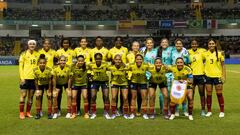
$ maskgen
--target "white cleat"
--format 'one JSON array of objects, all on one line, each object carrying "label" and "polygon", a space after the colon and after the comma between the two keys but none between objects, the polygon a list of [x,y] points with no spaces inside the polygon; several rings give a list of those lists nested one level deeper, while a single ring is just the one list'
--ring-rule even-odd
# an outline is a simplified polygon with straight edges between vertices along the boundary
[{"label": "white cleat", "polygon": [[58,117],[58,114],[56,113],[54,113],[52,118],[55,119],[59,118]]},{"label": "white cleat", "polygon": [[143,114],[143,118],[146,120],[149,119],[148,115],[147,114]]},{"label": "white cleat", "polygon": [[224,118],[225,115],[224,112],[220,112],[219,117],[220,118]]},{"label": "white cleat", "polygon": [[189,116],[188,112],[184,112],[184,116],[187,117]]},{"label": "white cleat", "polygon": [[44,112],[40,111],[40,116],[43,117],[43,113]]},{"label": "white cleat", "polygon": [[61,115],[61,111],[57,111],[59,112],[57,114],[59,118]]},{"label": "white cleat", "polygon": [[112,114],[111,119],[114,119],[118,116],[116,114]]},{"label": "white cleat", "polygon": [[176,118],[177,117],[181,116],[180,115],[178,111],[176,112],[175,113]]},{"label": "white cleat", "polygon": [[122,115],[120,111],[118,109],[116,112],[116,116],[121,116]]},{"label": "white cleat", "polygon": [[125,119],[129,119],[129,116],[126,114],[123,115],[123,116]]},{"label": "white cleat", "polygon": [[155,119],[155,115],[153,114],[148,117],[151,119]]},{"label": "white cleat", "polygon": [[208,117],[212,116],[212,112],[206,112],[208,113],[204,116]]},{"label": "white cleat", "polygon": [[134,116],[136,115],[132,114],[127,118],[130,119],[134,119],[136,117]]},{"label": "white cleat", "polygon": [[66,118],[68,119],[71,118],[71,113],[67,113],[65,117]]},{"label": "white cleat", "polygon": [[107,113],[105,113],[104,116],[107,120],[112,119],[110,115]]},{"label": "white cleat", "polygon": [[90,119],[94,119],[98,116],[94,113],[92,115],[91,113]]},{"label": "white cleat", "polygon": [[175,117],[174,113],[173,115],[172,113],[169,119],[169,120],[173,120]]},{"label": "white cleat", "polygon": [[193,120],[193,116],[191,115],[188,116],[189,120],[193,121],[191,120]]}]

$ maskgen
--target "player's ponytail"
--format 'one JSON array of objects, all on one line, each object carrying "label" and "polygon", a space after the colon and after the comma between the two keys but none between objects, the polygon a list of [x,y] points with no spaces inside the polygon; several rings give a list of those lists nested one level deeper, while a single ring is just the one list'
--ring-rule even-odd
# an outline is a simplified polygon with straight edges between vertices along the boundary
[{"label": "player's ponytail", "polygon": [[215,46],[215,50],[217,61],[219,61],[218,56],[218,51],[217,46]]}]

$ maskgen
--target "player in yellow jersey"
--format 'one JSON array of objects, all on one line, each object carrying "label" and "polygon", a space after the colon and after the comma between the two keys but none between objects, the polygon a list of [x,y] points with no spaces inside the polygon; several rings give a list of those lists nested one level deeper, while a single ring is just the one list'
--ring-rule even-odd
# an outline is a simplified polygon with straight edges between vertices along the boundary
[{"label": "player in yellow jersey", "polygon": [[131,113],[129,117],[129,119],[134,119],[135,117],[136,108],[136,104],[137,90],[140,90],[141,94],[142,101],[141,106],[142,111],[144,120],[145,119],[149,119],[148,115],[147,114],[147,80],[146,73],[149,69],[149,65],[144,63],[143,61],[143,57],[141,54],[137,54],[135,58],[135,60],[136,62],[130,65],[129,66],[128,68],[132,75],[131,78],[131,82],[130,86],[132,98],[131,101]]},{"label": "player in yellow jersey", "polygon": [[33,69],[36,67],[37,67],[37,63],[39,56],[39,54],[35,51],[36,47],[36,41],[34,40],[29,40],[28,43],[28,49],[22,53],[21,54],[19,60],[19,65],[20,83],[20,99],[19,106],[20,116],[19,114],[20,119],[24,119],[25,117],[24,111],[25,99],[28,94],[26,113],[26,117],[33,117],[30,113],[31,109],[33,96],[34,94],[35,86]]},{"label": "player in yellow jersey", "polygon": [[94,55],[94,59],[97,61],[90,64],[89,65],[89,69],[91,72],[92,79],[91,86],[91,114],[90,119],[95,119],[96,117],[96,104],[97,92],[101,86],[102,91],[104,106],[104,117],[107,119],[111,119],[111,117],[109,115],[110,104],[109,97],[109,90],[107,85],[109,80],[108,75],[107,77],[106,71],[108,70],[108,66],[109,66],[106,62],[102,62],[102,59],[103,57],[101,53],[97,53]]},{"label": "player in yellow jersey", "polygon": [[108,61],[109,52],[108,49],[103,46],[104,44],[103,45],[103,41],[102,37],[98,36],[97,38],[96,36],[95,46],[96,44],[95,49],[94,47],[91,51],[91,58],[92,62],[95,62],[95,57],[94,57],[96,53],[101,53],[102,55],[102,61],[104,62]]},{"label": "player in yellow jersey", "polygon": [[[88,71],[85,60],[83,55],[79,55],[77,58],[76,66],[75,64],[72,68],[72,76],[71,80],[73,85],[72,86],[72,114],[71,118],[75,118],[77,115],[76,116],[77,110],[77,93],[81,93],[83,97],[84,103],[84,118],[89,118],[88,109],[88,93],[87,86],[88,80],[87,69]],[[79,91],[81,92],[78,92]]]},{"label": "player in yellow jersey", "polygon": [[[86,37],[82,37],[79,42],[80,47],[75,48],[74,51],[76,56],[83,55],[85,59],[85,61],[88,65],[90,63],[91,57],[91,50],[92,49],[88,48],[88,41]],[[77,115],[80,115],[81,113],[80,109],[81,101],[80,103],[81,99],[81,91],[78,91],[77,96]],[[91,99],[90,92],[91,91],[89,85],[88,87],[88,92],[89,92],[88,97],[88,101],[89,103]]]},{"label": "player in yellow jersey", "polygon": [[224,100],[222,92],[223,92],[223,82],[225,81],[226,77],[226,71],[224,63],[224,57],[222,53],[223,52],[218,51],[217,47],[216,46],[216,42],[214,39],[210,39],[208,42],[208,51],[204,54],[205,64],[206,85],[207,97],[207,104],[208,112],[206,115],[206,117],[210,117],[212,114],[211,106],[212,104],[212,96],[213,86],[215,86],[215,88],[217,95],[220,111],[219,117],[222,118],[224,117]]},{"label": "player in yellow jersey", "polygon": [[120,54],[116,54],[113,61],[113,65],[109,68],[109,70],[111,73],[111,87],[112,99],[111,103],[112,113],[112,119],[115,119],[117,115],[116,116],[117,102],[117,98],[119,91],[119,89],[122,94],[123,98],[123,117],[126,119],[128,119],[128,112],[129,108],[128,99],[128,84],[127,73],[127,69],[125,65],[123,64],[122,59]]},{"label": "player in yellow jersey", "polygon": [[50,68],[53,68],[54,64],[54,57],[58,57],[56,55],[56,51],[52,49],[51,48],[51,42],[49,38],[45,38],[43,44],[43,48],[39,50],[39,54],[44,54],[46,58],[47,61],[46,66]]},{"label": "player in yellow jersey", "polygon": [[155,60],[154,65],[153,67],[149,69],[149,71],[151,75],[149,83],[149,87],[148,91],[149,97],[149,104],[150,110],[149,108],[150,114],[149,118],[153,119],[155,118],[154,111],[155,105],[156,91],[158,85],[163,95],[164,99],[164,105],[163,109],[164,113],[164,118],[167,119],[168,119],[168,98],[167,81],[167,77],[164,75],[167,73],[167,69],[163,66],[161,58],[157,57]]},{"label": "player in yellow jersey", "polygon": [[140,46],[139,42],[135,41],[132,43],[132,51],[129,51],[127,55],[127,64],[134,63],[135,61],[135,56],[140,53],[139,50]]},{"label": "player in yellow jersey", "polygon": [[59,110],[60,111],[59,105],[61,105],[61,101],[59,104],[58,100],[58,96],[61,96],[61,92],[59,91],[63,91],[64,88],[67,94],[67,113],[66,118],[70,118],[71,116],[71,77],[72,73],[71,72],[71,68],[67,65],[66,64],[66,57],[62,55],[59,59],[59,65],[53,69],[53,102],[53,106],[54,110],[53,119],[56,119],[59,115],[57,114]]},{"label": "player in yellow jersey", "polygon": [[73,64],[73,59],[76,57],[74,51],[69,47],[71,47],[71,43],[69,38],[63,38],[61,42],[61,48],[59,50],[58,49],[56,53],[58,58],[59,59],[62,55],[66,57],[66,63],[69,67],[70,66]]},{"label": "player in yellow jersey", "polygon": [[[193,108],[193,93],[192,88],[193,78],[192,71],[188,66],[184,65],[184,59],[182,57],[178,57],[176,60],[176,65],[170,67],[170,72],[171,70],[174,76],[174,80],[178,80],[181,84],[184,80],[187,81],[187,91],[188,107],[188,116],[189,120],[193,120],[192,112]],[[175,103],[171,101],[170,104],[171,115],[169,119],[169,120],[173,120],[175,117],[175,113],[176,105]]]},{"label": "player in yellow jersey", "polygon": [[205,83],[204,66],[203,53],[207,52],[206,51],[205,49],[198,47],[199,46],[197,40],[195,39],[194,38],[191,42],[191,49],[188,50],[189,54],[190,62],[190,66],[193,72],[193,97],[194,99],[195,87],[198,86],[199,96],[200,94],[201,108],[201,116],[205,116]]},{"label": "player in yellow jersey", "polygon": [[34,68],[34,76],[36,89],[35,93],[36,99],[36,114],[35,119],[40,119],[41,117],[40,113],[42,104],[42,99],[43,93],[46,89],[47,93],[48,105],[48,119],[52,119],[52,84],[52,80],[51,82],[52,76],[52,69],[46,66],[47,62],[47,61],[44,54],[41,54],[38,61],[38,67]]}]

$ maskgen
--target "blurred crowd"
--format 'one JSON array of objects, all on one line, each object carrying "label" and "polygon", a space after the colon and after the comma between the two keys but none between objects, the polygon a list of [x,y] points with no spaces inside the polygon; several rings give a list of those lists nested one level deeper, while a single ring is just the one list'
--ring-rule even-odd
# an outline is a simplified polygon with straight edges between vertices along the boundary
[{"label": "blurred crowd", "polygon": [[[240,54],[240,36],[221,36],[217,37],[212,37],[217,40],[219,45],[220,49],[225,51],[225,56],[230,56],[230,54]],[[0,56],[10,56],[14,54],[13,52],[16,40],[19,40],[21,45],[21,51],[24,51],[27,47],[27,42],[29,38],[20,38],[5,36],[7,37],[1,37],[0,40]],[[174,41],[177,37],[183,39],[185,48],[190,48],[190,44],[192,39],[197,39],[199,43],[200,47],[207,48],[207,42],[210,37],[209,36],[199,37],[190,37],[182,35],[177,35],[175,36],[174,36],[169,39],[171,47],[172,46],[174,46]],[[131,43],[134,41],[138,41],[142,47],[145,46],[145,39],[148,37],[133,37],[125,36],[124,38],[123,36],[124,42],[124,46],[125,46],[130,49],[131,47]],[[52,48],[56,50],[60,48],[60,43],[63,36],[61,35],[55,35],[57,36],[51,38]],[[104,37],[104,46],[107,48],[112,48],[114,45],[114,38],[112,37]],[[79,46],[79,38],[71,38],[71,48],[75,49],[75,47]],[[88,40],[89,44],[88,46],[92,48],[95,46],[95,37],[89,37]],[[155,46],[159,46],[160,41],[162,37],[154,37],[155,42]],[[35,39],[37,40],[38,48],[42,47],[43,38],[38,38],[40,39]]]}]

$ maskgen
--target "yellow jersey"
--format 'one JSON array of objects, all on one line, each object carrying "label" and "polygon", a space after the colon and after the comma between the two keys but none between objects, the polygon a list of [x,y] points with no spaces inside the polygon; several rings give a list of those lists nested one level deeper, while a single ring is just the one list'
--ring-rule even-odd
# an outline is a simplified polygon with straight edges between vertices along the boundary
[{"label": "yellow jersey", "polygon": [[108,58],[113,60],[116,54],[117,56],[117,54],[121,55],[122,59],[122,61],[125,65],[127,63],[127,59],[128,49],[127,48],[122,46],[120,49],[119,49],[115,47],[114,47],[109,50],[109,54]]},{"label": "yellow jersey", "polygon": [[34,76],[33,69],[38,66],[37,65],[39,57],[39,53],[35,51],[32,52],[34,53],[30,53],[29,50],[24,51],[20,56],[19,61],[19,68],[20,78],[21,80],[26,79],[34,79]]},{"label": "yellow jersey", "polygon": [[102,56],[102,61],[105,62],[107,61],[109,53],[108,55],[109,52],[108,49],[107,49],[103,47],[100,49],[100,50],[95,47],[95,49],[94,47],[91,51],[91,56],[92,62],[96,62],[95,61],[94,55],[97,53],[101,53],[103,57]]},{"label": "yellow jersey", "polygon": [[180,70],[178,70],[177,65],[173,65],[175,66],[170,66],[169,68],[172,72],[174,76],[174,80],[186,80],[190,78],[192,78],[192,71],[190,67],[184,65],[184,67]]},{"label": "yellow jersey", "polygon": [[93,81],[108,81],[109,79],[109,77],[107,75],[106,71],[107,71],[109,66],[106,62],[102,62],[101,66],[98,67],[94,61],[92,64],[91,62],[88,66],[88,67],[91,72],[92,77]]},{"label": "yellow jersey", "polygon": [[51,82],[52,73],[52,69],[48,67],[45,68],[44,71],[41,71],[39,67],[35,67],[37,68],[34,68],[34,79],[37,80],[38,85],[48,85],[49,83],[50,80]]},{"label": "yellow jersey", "polygon": [[198,49],[194,51],[193,49],[189,49],[188,51],[189,51],[190,62],[190,66],[192,70],[194,76],[195,75],[204,75],[204,60],[203,56],[206,51],[205,49],[201,48],[196,48]]},{"label": "yellow jersey", "polygon": [[54,79],[56,79],[56,84],[59,85],[64,85],[68,83],[68,81],[72,75],[71,70],[71,68],[70,67],[66,65],[62,70],[60,67],[61,66],[56,66],[58,67],[54,68],[52,74]]},{"label": "yellow jersey", "polygon": [[167,69],[163,66],[161,67],[159,71],[158,72],[153,64],[149,70],[150,74],[151,72],[150,82],[152,83],[159,84],[163,83],[167,83],[167,79],[165,75],[167,73]]},{"label": "yellow jersey", "polygon": [[75,58],[76,57],[74,51],[71,49],[70,48],[65,51],[62,47],[61,49],[57,50],[57,52],[56,53],[58,58],[63,55],[64,56],[66,57],[66,63],[69,67],[70,66],[73,64],[73,58]]},{"label": "yellow jersey", "polygon": [[213,53],[209,51],[208,51],[204,53],[205,65],[205,75],[208,77],[222,77],[222,67],[221,63],[224,62],[224,55],[223,57],[222,52],[217,52],[218,54],[218,60],[217,62],[216,52],[214,51]]},{"label": "yellow jersey", "polygon": [[75,86],[82,86],[87,85],[88,80],[87,73],[88,69],[86,68],[85,70],[81,68],[76,67],[78,66],[73,66],[72,69],[72,84]]},{"label": "yellow jersey", "polygon": [[[135,55],[131,50],[127,55],[127,63],[132,64],[130,63],[135,63]],[[136,53],[139,54],[140,54],[140,52]]]},{"label": "yellow jersey", "polygon": [[91,54],[91,50],[92,49],[88,48],[83,49],[82,47],[78,47],[74,49],[75,55],[76,57],[80,55],[83,55],[85,59],[86,64],[87,63],[90,63]]},{"label": "yellow jersey", "polygon": [[53,68],[54,64],[54,57],[58,57],[56,55],[56,51],[52,49],[48,50],[47,53],[44,49],[40,49],[42,50],[39,50],[39,55],[44,54],[47,61],[47,62],[46,66],[52,68]]},{"label": "yellow jersey", "polygon": [[131,79],[130,79],[132,83],[147,84],[147,80],[146,73],[149,69],[149,65],[144,63],[139,67],[135,64],[137,63],[132,63],[134,64],[130,64],[128,68],[129,72],[131,75]]},{"label": "yellow jersey", "polygon": [[108,70],[111,72],[111,77],[112,75],[111,80],[111,84],[116,85],[128,85],[127,72],[127,68],[124,66],[119,67],[121,68],[117,68],[115,67],[117,66],[114,65],[110,66]]}]

